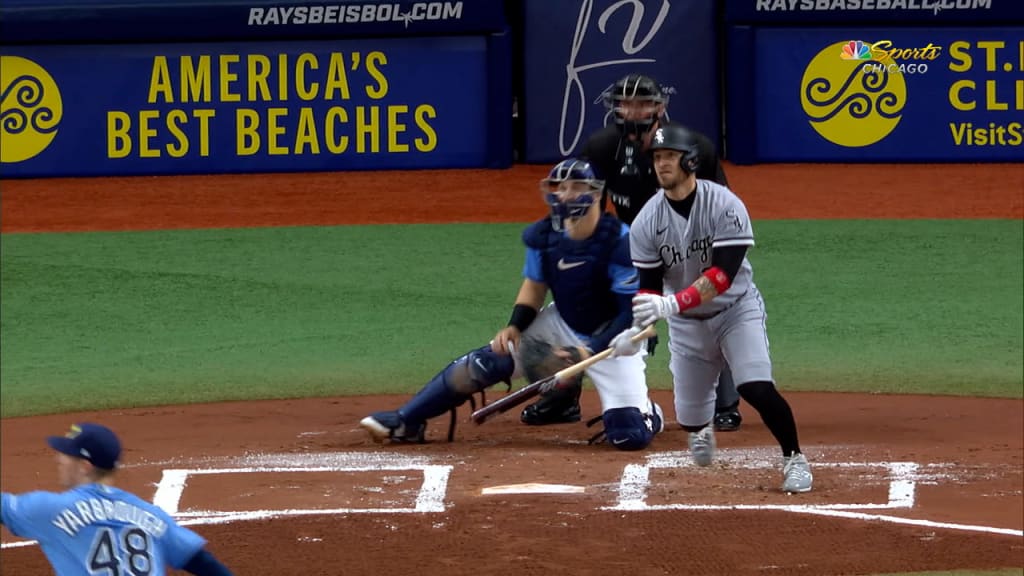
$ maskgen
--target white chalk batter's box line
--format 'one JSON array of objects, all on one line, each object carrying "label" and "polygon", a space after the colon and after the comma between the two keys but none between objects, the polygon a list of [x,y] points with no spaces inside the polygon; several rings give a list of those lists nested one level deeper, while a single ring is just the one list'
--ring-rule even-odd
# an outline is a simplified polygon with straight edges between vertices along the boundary
[{"label": "white chalk batter's box line", "polygon": [[[630,464],[625,467],[618,489],[619,495],[618,503],[614,506],[601,508],[605,510],[627,511],[681,510],[700,511],[748,510],[767,511],[771,510],[868,521],[878,521],[897,524],[1017,536],[1024,536],[1024,530],[1019,530],[982,526],[940,522],[852,511],[862,510],[911,509],[914,505],[920,465],[914,462],[850,462],[832,463],[816,461],[812,463],[812,469],[829,468],[870,468],[887,470],[889,481],[888,502],[880,504],[764,505],[711,505],[677,504],[650,505],[646,503],[647,490],[650,485],[650,469],[683,468],[692,464],[692,458],[686,452],[667,452],[649,455],[647,464]],[[736,468],[764,468],[764,462],[750,463],[740,461],[730,463]]]},{"label": "white chalk batter's box line", "polygon": [[[183,526],[218,524],[271,518],[347,514],[444,513],[448,482],[453,466],[427,464],[423,458],[410,458],[397,455],[357,453],[331,453],[303,455],[264,455],[251,467],[164,469],[152,502],[174,516]],[[389,472],[387,471],[419,471],[424,478],[413,507],[395,508],[352,508],[231,511],[180,511],[180,501],[190,476],[218,474],[287,473],[305,472],[326,473]],[[663,452],[649,455],[646,464],[630,464],[625,466],[619,483],[617,505],[599,508],[604,510],[637,512],[665,510],[714,511],[739,510],[780,511],[860,520],[1018,536],[1024,536],[1024,531],[991,527],[938,522],[859,512],[854,510],[913,509],[920,464],[913,462],[851,462],[831,463],[814,461],[813,468],[864,468],[886,470],[889,482],[887,503],[753,505],[646,504],[651,469],[692,468],[692,460],[687,452]],[[764,469],[765,462],[746,462],[741,459],[729,461],[732,467]],[[3,549],[32,545],[34,540],[2,544]],[[309,464],[326,461],[336,463],[328,466]],[[288,463],[283,466],[272,463]]]},{"label": "white chalk batter's box line", "polygon": [[[273,467],[263,468],[178,469],[164,470],[152,502],[177,518],[183,519],[182,524],[205,524],[288,516],[364,513],[420,513],[443,512],[448,480],[453,467],[449,465],[376,464],[364,466]],[[190,476],[217,474],[280,473],[312,472],[327,473],[378,472],[382,471],[421,471],[423,476],[423,482],[418,492],[414,507],[410,508],[345,508],[321,509],[265,510],[234,512],[206,511],[179,512],[180,501]]]},{"label": "white chalk batter's box line", "polygon": [[[728,510],[778,510],[791,511],[881,509],[913,508],[914,504],[919,464],[914,462],[893,462],[833,463],[813,462],[813,468],[862,468],[887,470],[889,480],[888,501],[884,503],[816,504],[808,505],[755,505],[647,504],[646,499],[647,490],[650,485],[650,470],[655,469],[679,469],[689,465],[691,458],[688,453],[664,453],[650,457],[648,464],[630,464],[625,467],[618,488],[618,504],[601,508],[605,510],[634,511],[682,510],[705,511]],[[762,468],[763,464],[747,465],[741,463],[733,466],[740,468]]]},{"label": "white chalk batter's box line", "polygon": [[[204,523],[220,523],[243,520],[288,516],[364,513],[421,513],[444,512],[448,480],[453,466],[396,464],[392,465],[295,467],[165,469],[153,499],[153,503],[180,519],[200,521]],[[423,482],[418,493],[414,507],[396,508],[333,508],[239,511],[180,511],[180,502],[190,476],[218,474],[285,473],[310,472],[327,473],[378,472],[376,471],[420,471],[423,475]],[[624,511],[679,510],[709,511],[722,510],[838,510],[912,508],[914,504],[915,480],[918,464],[911,462],[847,463],[816,463],[815,467],[862,468],[887,468],[890,482],[888,503],[867,503],[804,505],[728,505],[672,504],[650,505],[645,502],[647,489],[650,485],[649,473],[651,469],[678,469],[690,466],[689,456],[682,453],[665,453],[651,457],[648,464],[630,464],[625,467],[618,486],[618,504],[600,509]],[[740,465],[735,467],[760,468],[761,465]]]},{"label": "white chalk batter's box line", "polygon": [[[424,464],[420,459],[412,460],[397,456],[392,460],[386,455],[376,455],[369,465],[357,464],[360,453],[337,453],[331,459],[339,463],[332,466],[296,466],[294,457],[290,457],[294,465],[277,467],[165,470],[153,502],[180,518],[183,525],[224,523],[273,517],[365,513],[387,514],[444,512],[448,480],[453,466]],[[413,508],[351,508],[242,511],[238,512],[200,511],[178,511],[180,500],[190,475],[271,472],[370,472],[375,471],[422,471],[424,479]],[[889,481],[888,498],[886,503],[763,505],[646,504],[651,469],[670,469],[693,468],[689,453],[676,451],[649,454],[646,464],[632,464],[625,466],[619,483],[617,504],[600,510],[628,511],[684,510],[695,511],[714,511],[737,510],[779,511],[942,528],[1024,536],[1024,531],[989,527],[935,522],[859,512],[854,510],[913,509],[920,466],[917,462],[814,462],[814,468],[867,469],[884,470]],[[763,469],[766,465],[763,459],[747,460],[742,457],[728,459],[734,468]]]}]

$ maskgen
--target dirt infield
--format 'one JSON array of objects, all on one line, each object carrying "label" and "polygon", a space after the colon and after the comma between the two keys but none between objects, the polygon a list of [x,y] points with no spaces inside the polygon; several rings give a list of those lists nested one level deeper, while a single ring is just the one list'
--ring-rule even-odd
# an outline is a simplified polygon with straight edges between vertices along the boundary
[{"label": "dirt infield", "polygon": [[[541,216],[544,210],[537,184],[550,166],[518,165],[508,170],[486,170],[285,174],[109,178],[3,181],[1,232],[93,231],[100,230],[444,222],[529,222]],[[1024,165],[783,165],[725,166],[731,186],[745,201],[753,219],[808,218],[1024,218]]]},{"label": "dirt infield", "polygon": [[[1024,566],[1024,404],[1018,400],[838,394],[788,394],[800,423],[802,443],[816,469],[815,491],[798,497],[779,494],[779,456],[757,415],[748,410],[742,431],[719,435],[720,459],[709,469],[694,468],[685,451],[685,433],[671,426],[645,453],[625,453],[584,443],[590,431],[581,424],[535,429],[519,425],[511,413],[481,427],[460,423],[454,445],[443,441],[446,418],[432,425],[426,446],[379,447],[368,440],[355,424],[369,411],[395,405],[401,398],[359,397],[197,405],[0,420],[3,490],[55,489],[54,460],[41,439],[75,420],[100,419],[122,433],[127,450],[120,484],[171,509],[211,541],[211,548],[241,575],[415,574],[425,576],[567,574],[819,575]],[[27,181],[3,181],[2,232],[20,232],[439,221],[526,221],[544,213],[534,186],[546,168],[521,166],[505,171],[377,173]],[[899,166],[803,166],[726,167],[735,189],[746,199],[754,218],[1024,218],[1024,168],[1017,166]],[[3,531],[2,573],[29,576],[50,573],[39,551]],[[597,415],[597,395],[587,393],[585,415]],[[669,391],[654,395],[663,406],[672,406]]]}]

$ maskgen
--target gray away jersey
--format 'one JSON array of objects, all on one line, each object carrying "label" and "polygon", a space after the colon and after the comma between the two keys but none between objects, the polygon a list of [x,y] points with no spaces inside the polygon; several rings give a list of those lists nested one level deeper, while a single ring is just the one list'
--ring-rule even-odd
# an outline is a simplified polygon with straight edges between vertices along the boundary
[{"label": "gray away jersey", "polygon": [[[752,226],[745,206],[739,198],[727,188],[710,181],[698,179],[695,200],[688,219],[673,210],[661,189],[646,203],[630,227],[631,257],[636,268],[650,269],[664,266],[663,294],[668,294],[687,289],[706,270],[711,267],[711,252],[714,247],[741,245],[754,246]],[[753,285],[751,265],[745,257],[729,290],[706,303],[684,312],[684,316],[704,316],[718,312],[730,306]]]}]

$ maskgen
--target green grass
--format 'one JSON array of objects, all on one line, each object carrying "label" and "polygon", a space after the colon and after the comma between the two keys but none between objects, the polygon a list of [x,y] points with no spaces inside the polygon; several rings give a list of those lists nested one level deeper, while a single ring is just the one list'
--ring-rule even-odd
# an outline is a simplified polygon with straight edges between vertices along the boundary
[{"label": "green grass", "polygon": [[[518,238],[522,225],[454,225],[372,226],[66,234],[3,234],[0,255],[0,414],[7,416],[114,407],[238,399],[414,391],[452,357],[486,342],[506,320],[520,282],[522,251]],[[1024,334],[1022,221],[777,221],[756,223],[759,245],[751,254],[756,281],[766,296],[775,375],[786,389],[932,393],[1022,397]],[[660,388],[669,386],[666,345],[651,361],[652,383]]]},{"label": "green grass", "polygon": [[1024,224],[1020,221],[800,221],[766,222],[756,226],[760,244],[749,256],[755,268],[755,280],[766,296],[772,353],[778,376],[787,388],[811,389],[838,388],[849,391],[1021,396],[1024,373]]}]

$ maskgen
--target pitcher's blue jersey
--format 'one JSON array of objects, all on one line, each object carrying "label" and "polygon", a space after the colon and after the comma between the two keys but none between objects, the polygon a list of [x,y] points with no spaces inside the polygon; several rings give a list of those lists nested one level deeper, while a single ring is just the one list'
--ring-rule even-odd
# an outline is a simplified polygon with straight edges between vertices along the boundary
[{"label": "pitcher's blue jersey", "polygon": [[546,284],[551,291],[559,314],[570,328],[585,341],[619,314],[623,298],[627,301],[638,291],[638,277],[629,255],[629,229],[623,222],[608,214],[603,214],[593,235],[582,241],[572,240],[562,232],[553,230],[548,219],[537,222],[524,230],[523,239],[527,249],[523,275],[532,280]]},{"label": "pitcher's blue jersey", "polygon": [[193,531],[179,526],[165,511],[126,491],[99,484],[85,484],[62,493],[38,491],[18,495],[2,493],[2,523],[15,535],[37,540],[58,576],[163,576],[168,567],[179,569],[205,546],[205,540]]}]

